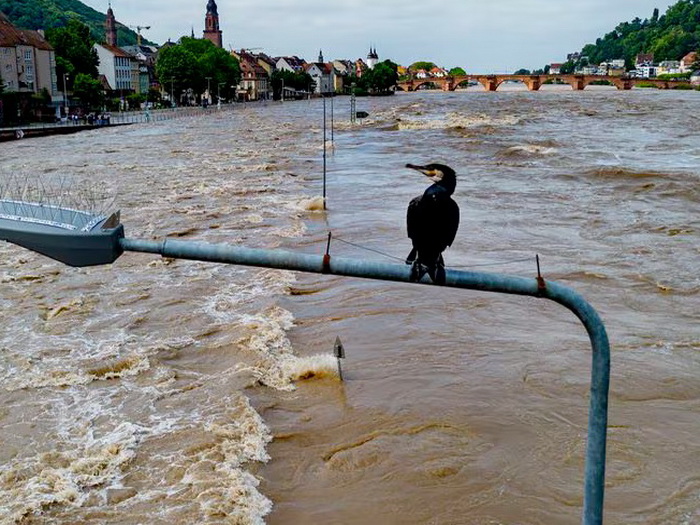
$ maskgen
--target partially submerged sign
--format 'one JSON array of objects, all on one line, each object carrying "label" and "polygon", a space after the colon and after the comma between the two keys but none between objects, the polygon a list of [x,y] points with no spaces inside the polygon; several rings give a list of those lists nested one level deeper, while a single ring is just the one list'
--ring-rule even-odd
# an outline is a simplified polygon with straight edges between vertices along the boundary
[{"label": "partially submerged sign", "polygon": [[337,359],[338,365],[338,372],[340,380],[343,381],[343,377],[341,363],[340,359],[345,357],[345,352],[344,347],[338,335],[334,345],[334,354]]}]

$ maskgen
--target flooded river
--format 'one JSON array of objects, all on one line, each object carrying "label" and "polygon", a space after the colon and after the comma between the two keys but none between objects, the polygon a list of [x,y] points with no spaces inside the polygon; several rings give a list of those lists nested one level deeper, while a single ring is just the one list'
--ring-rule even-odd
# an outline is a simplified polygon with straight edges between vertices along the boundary
[{"label": "flooded river", "polygon": [[[165,259],[127,252],[111,266],[75,270],[4,242],[0,247],[0,523],[471,524],[572,524],[580,522],[591,354],[589,340],[579,321],[560,305],[532,298]],[[605,518],[612,524],[700,524],[700,168],[700,93],[590,87],[582,92],[547,87],[540,91],[413,93],[357,101],[370,118],[351,126],[347,97],[335,98],[333,143],[328,142],[327,212],[322,211],[322,100],[240,107],[197,117],[8,143],[0,145],[0,175],[11,193],[28,181],[51,200],[121,209],[127,237],[150,239],[175,238],[322,254],[332,230],[331,255],[398,263],[411,249],[405,233],[405,206],[429,181],[404,165],[442,162],[455,168],[462,222],[454,244],[444,255],[448,267],[535,277],[538,253],[544,277],[575,288],[597,308],[607,326],[612,354]],[[332,349],[337,336],[345,345],[344,383],[338,377]]]}]

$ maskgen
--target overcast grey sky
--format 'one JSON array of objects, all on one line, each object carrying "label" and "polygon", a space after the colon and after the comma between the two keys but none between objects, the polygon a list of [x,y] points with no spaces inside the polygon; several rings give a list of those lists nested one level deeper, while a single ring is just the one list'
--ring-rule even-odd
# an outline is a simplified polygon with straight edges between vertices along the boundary
[{"label": "overcast grey sky", "polygon": [[[370,45],[376,48],[381,60],[388,58],[404,66],[419,60],[429,60],[447,68],[460,66],[473,73],[508,72],[521,68],[536,69],[553,62],[564,62],[567,53],[580,50],[583,46],[610,31],[619,23],[636,18],[650,18],[656,6],[662,15],[675,0],[588,0],[581,2],[557,0],[345,0],[338,2],[318,0],[217,0],[224,45],[227,49],[258,48],[272,56],[295,55],[315,61],[321,48],[326,60],[338,58],[354,59],[366,57]],[[152,26],[141,33],[158,44],[190,34],[193,27],[196,36],[202,36],[207,0],[112,0],[112,7],[119,22],[132,26]],[[108,0],[82,0],[100,12],[106,12]]]}]

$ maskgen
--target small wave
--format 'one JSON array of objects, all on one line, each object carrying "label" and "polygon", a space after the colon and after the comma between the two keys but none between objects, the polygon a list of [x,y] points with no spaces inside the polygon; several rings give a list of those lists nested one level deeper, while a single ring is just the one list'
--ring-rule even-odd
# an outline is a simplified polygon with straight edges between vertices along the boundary
[{"label": "small wave", "polygon": [[662,172],[647,170],[642,170],[640,171],[629,168],[610,166],[605,166],[592,169],[586,171],[585,175],[603,178],[608,178],[623,179],[627,178],[631,179],[650,178],[666,178],[670,175]]},{"label": "small wave", "polygon": [[414,119],[396,118],[397,124],[399,130],[419,130],[442,129],[466,129],[487,126],[496,127],[516,125],[519,121],[518,117],[512,116],[493,117],[488,115],[467,115],[452,113],[442,118],[430,118]]},{"label": "small wave", "polygon": [[69,300],[70,301],[51,307],[47,307],[41,317],[46,321],[48,321],[65,314],[72,313],[88,313],[94,305],[95,301],[86,299],[85,297],[80,297]]},{"label": "small wave", "polygon": [[13,391],[31,388],[63,387],[88,384],[96,380],[107,380],[122,377],[135,376],[144,371],[150,369],[150,360],[145,356],[132,356],[126,358],[113,361],[101,366],[85,370],[74,369],[76,370],[55,368],[47,370],[32,366],[28,364],[22,374],[15,374],[3,383],[3,388],[8,391]]},{"label": "small wave", "polygon": [[111,482],[121,477],[122,468],[133,459],[140,434],[140,427],[124,422],[108,434],[93,442],[88,442],[83,448],[45,453],[28,458],[18,459],[7,465],[0,477],[0,508],[4,508],[8,519],[5,523],[17,523],[32,515],[39,515],[44,508],[58,504],[81,506],[90,495],[89,489]]},{"label": "small wave", "polygon": [[556,276],[556,280],[582,281],[599,280],[605,280],[609,278],[606,274],[590,271],[583,270],[564,274],[560,274]]},{"label": "small wave", "polygon": [[316,355],[287,359],[283,365],[284,374],[289,380],[294,382],[311,379],[322,379],[326,378],[339,379],[338,367],[336,358],[332,355],[328,354],[320,354]]},{"label": "small wave", "polygon": [[530,144],[518,145],[509,147],[498,153],[498,157],[523,157],[544,156],[556,154],[558,150],[555,147]]},{"label": "small wave", "polygon": [[295,207],[300,210],[305,211],[311,211],[316,212],[324,210],[324,200],[322,196],[318,196],[311,198],[307,199],[303,199],[297,202]]},{"label": "small wave", "polygon": [[238,371],[250,373],[258,383],[280,390],[290,390],[294,388],[293,382],[314,378],[338,378],[337,362],[333,356],[324,354],[302,357],[296,356],[287,335],[287,331],[293,326],[293,317],[291,313],[275,305],[255,316],[245,316],[241,319],[242,327],[249,332],[248,336],[238,341],[238,345],[257,356],[251,365],[238,367]]}]

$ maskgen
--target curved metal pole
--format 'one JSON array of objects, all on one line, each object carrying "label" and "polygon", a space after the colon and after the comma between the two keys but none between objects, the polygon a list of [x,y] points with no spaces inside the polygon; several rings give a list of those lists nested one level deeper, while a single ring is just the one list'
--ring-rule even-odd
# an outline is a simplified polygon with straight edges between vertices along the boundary
[{"label": "curved metal pole", "polygon": [[[584,494],[582,524],[587,525],[602,525],[604,489],[607,418],[610,361],[609,342],[605,328],[597,312],[581,295],[564,285],[536,278],[528,278],[488,273],[447,270],[445,286],[450,287],[540,297],[554,301],[566,307],[576,315],[586,328],[592,347],[592,362],[588,432],[584,479]],[[122,238],[119,242],[123,250],[159,254],[166,257],[281,269],[410,283],[410,266],[393,264],[345,258],[294,253],[280,250],[253,249],[227,245],[173,240],[151,241]]]}]

